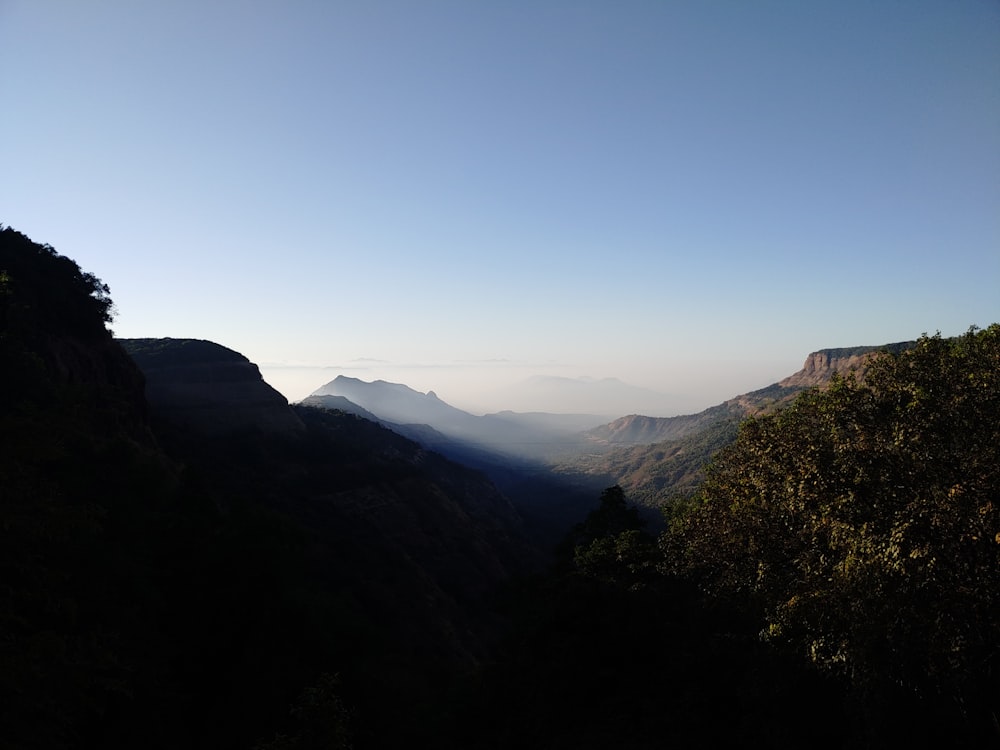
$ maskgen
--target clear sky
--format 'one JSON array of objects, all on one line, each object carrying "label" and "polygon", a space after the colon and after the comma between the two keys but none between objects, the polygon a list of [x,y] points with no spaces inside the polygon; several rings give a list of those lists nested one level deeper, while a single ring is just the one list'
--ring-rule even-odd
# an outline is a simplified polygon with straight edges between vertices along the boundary
[{"label": "clear sky", "polygon": [[531,374],[608,377],[683,397],[692,411],[794,373],[813,349],[908,340],[925,332],[952,335],[1000,320],[1000,3],[990,0],[518,1],[0,0],[0,222],[54,247],[109,284],[117,307],[116,335],[207,338],[245,353],[286,396],[297,400],[339,373],[402,382],[471,409],[517,408],[495,400],[502,388]]}]

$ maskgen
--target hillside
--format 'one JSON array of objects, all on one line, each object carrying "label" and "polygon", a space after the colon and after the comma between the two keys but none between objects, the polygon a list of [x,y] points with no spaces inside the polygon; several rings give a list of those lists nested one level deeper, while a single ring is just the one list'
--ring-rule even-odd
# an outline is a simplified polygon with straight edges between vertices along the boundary
[{"label": "hillside", "polygon": [[[602,487],[596,477],[557,475],[545,460],[545,456],[573,454],[587,443],[577,429],[581,425],[593,424],[598,418],[587,415],[523,414],[506,412],[478,417],[456,409],[432,396],[429,403],[432,413],[427,413],[428,397],[400,384],[354,381],[351,385],[353,398],[381,412],[377,415],[341,395],[311,395],[298,405],[359,416],[376,423],[460,464],[482,472],[508,497],[524,520],[529,538],[546,554],[562,537],[570,526],[580,521],[593,506]],[[447,417],[432,424],[395,422],[382,415],[393,414],[404,418],[418,414],[434,420],[436,413]],[[395,408],[387,408],[381,397],[386,387]],[[405,408],[408,397],[416,401],[416,409]],[[455,422],[465,429],[454,430]],[[470,430],[476,437],[470,440]]]},{"label": "hillside", "polygon": [[620,484],[633,502],[653,509],[675,497],[690,494],[703,478],[703,467],[715,452],[735,439],[740,422],[750,416],[768,413],[789,403],[804,389],[827,386],[835,374],[844,375],[852,373],[863,379],[868,360],[874,353],[884,351],[897,353],[913,346],[913,341],[885,345],[819,350],[808,355],[801,370],[768,387],[740,395],[696,414],[665,418],[654,418],[637,415],[627,416],[586,432],[590,447],[589,453],[559,462],[557,469],[566,474],[592,476],[604,485]]},{"label": "hillside", "polygon": [[[211,342],[181,339],[142,339],[124,341],[134,360],[109,333],[111,303],[107,286],[52,249],[5,228],[0,233],[0,367],[4,380],[0,418],[0,581],[0,746],[15,748],[246,748],[321,731],[329,747],[347,720],[357,747],[395,746],[431,730],[426,706],[487,657],[503,623],[493,600],[504,581],[536,564],[518,512],[484,475],[453,463],[376,424],[342,413],[286,405],[244,356]],[[303,725],[289,709],[318,690],[332,710],[319,725]]]}]

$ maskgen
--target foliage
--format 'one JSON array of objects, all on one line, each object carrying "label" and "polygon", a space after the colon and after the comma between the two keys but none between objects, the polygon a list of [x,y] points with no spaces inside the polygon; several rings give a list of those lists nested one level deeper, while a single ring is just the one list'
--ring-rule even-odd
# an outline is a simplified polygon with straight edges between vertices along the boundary
[{"label": "foliage", "polygon": [[0,226],[0,338],[33,335],[43,331],[50,335],[56,334],[90,337],[107,335],[105,326],[113,320],[113,307],[109,287],[91,273],[83,272],[74,261],[57,253],[51,246],[38,244],[11,228]]},{"label": "foliage", "polygon": [[[491,591],[520,558],[518,527],[499,515],[509,504],[480,474],[458,467],[373,423],[304,409],[305,435],[282,437],[250,432],[213,439],[148,419],[141,374],[104,327],[110,306],[98,281],[49,249],[5,229],[0,235],[0,302],[4,326],[0,332],[0,665],[0,745],[5,748],[248,747],[267,737],[294,746],[399,746],[426,724],[427,708],[459,666],[468,667],[485,640]],[[206,342],[193,342],[177,360],[242,356]],[[145,353],[163,363],[177,347],[149,347]],[[343,689],[323,673],[341,675]]]},{"label": "foliage", "polygon": [[296,732],[291,735],[277,734],[272,741],[255,745],[255,750],[352,750],[350,726],[352,712],[340,697],[341,687],[339,676],[324,673],[319,676],[317,684],[305,689],[290,712],[297,724]]},{"label": "foliage", "polygon": [[648,576],[655,573],[650,554],[654,548],[654,538],[643,530],[646,524],[636,507],[629,504],[622,488],[616,485],[603,490],[597,507],[581,522],[575,525],[556,550],[564,566],[571,561],[573,566],[587,576],[626,586],[639,587]]},{"label": "foliage", "polygon": [[509,635],[490,664],[478,673],[462,696],[455,738],[449,746],[468,748],[554,748],[767,747],[772,748],[841,747],[843,714],[834,685],[756,638],[756,630],[738,609],[706,605],[690,582],[664,574],[654,538],[641,530],[642,522],[618,486],[604,490],[599,507],[572,530],[562,548],[564,562],[547,575],[524,581],[511,592]]},{"label": "foliage", "polygon": [[170,367],[209,362],[222,362],[238,364],[248,363],[246,357],[216,343],[195,339],[173,339],[148,338],[144,339],[117,339],[137,364],[144,369],[148,367]]},{"label": "foliage", "polygon": [[927,699],[939,696],[971,713],[997,710],[997,663],[1000,640],[1000,379],[1000,324],[952,340],[923,336],[909,352],[877,356],[862,383],[852,377],[835,379],[828,391],[807,391],[788,410],[745,422],[734,445],[718,454],[693,510],[662,540],[678,571],[699,576],[710,589],[761,609],[765,636],[794,646],[819,666],[846,676],[862,691],[877,691],[890,684]]}]

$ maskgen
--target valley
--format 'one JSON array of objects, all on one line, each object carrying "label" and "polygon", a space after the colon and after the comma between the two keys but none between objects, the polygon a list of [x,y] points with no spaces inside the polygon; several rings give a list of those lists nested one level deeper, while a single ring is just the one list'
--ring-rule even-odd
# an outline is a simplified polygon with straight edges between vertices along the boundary
[{"label": "valley", "polygon": [[1000,326],[882,346],[816,350],[795,374],[697,413],[671,417],[504,411],[476,416],[402,384],[338,376],[293,405],[266,382],[256,364],[224,344],[195,338],[113,338],[109,289],[73,261],[9,228],[0,230],[0,478],[0,747],[27,748],[381,748],[407,746],[454,748],[756,747],[799,748],[982,747],[995,738],[1000,547],[999,480]]}]

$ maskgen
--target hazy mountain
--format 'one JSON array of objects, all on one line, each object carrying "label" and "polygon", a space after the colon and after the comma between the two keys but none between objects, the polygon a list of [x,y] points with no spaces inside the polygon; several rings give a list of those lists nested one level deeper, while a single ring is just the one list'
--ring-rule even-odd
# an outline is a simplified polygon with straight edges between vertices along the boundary
[{"label": "hazy mountain", "polygon": [[526,427],[554,432],[574,434],[587,430],[604,423],[606,419],[600,415],[592,414],[558,413],[538,412],[517,412],[507,410],[485,415],[488,419],[508,422]]},{"label": "hazy mountain", "polygon": [[827,384],[835,373],[846,374],[853,371],[862,376],[866,361],[874,352],[883,351],[898,352],[913,345],[913,341],[893,344],[819,350],[808,355],[802,369],[778,382],[765,388],[743,394],[695,414],[661,418],[633,414],[589,430],[586,434],[598,442],[625,445],[644,445],[678,439],[701,430],[722,420],[733,418],[740,419],[786,401],[804,388]]},{"label": "hazy mountain", "polygon": [[452,406],[438,398],[434,392],[421,393],[405,385],[380,380],[369,382],[341,375],[318,389],[301,403],[318,403],[316,399],[332,397],[344,398],[384,423],[404,427],[400,432],[413,435],[411,425],[425,425],[449,439],[489,449],[500,454],[536,459],[561,453],[570,453],[582,448],[585,443],[579,433],[604,421],[604,417],[587,414],[559,414],[502,412],[480,416],[474,415]]},{"label": "hazy mountain", "polygon": [[592,449],[599,450],[602,445],[612,446],[627,445],[646,445],[679,439],[702,430],[724,420],[733,419],[740,420],[757,411],[783,401],[801,390],[803,386],[785,386],[775,384],[766,388],[741,395],[695,414],[661,418],[633,415],[626,416],[587,431],[587,435],[592,441]]},{"label": "hazy mountain", "polygon": [[301,401],[297,405],[354,415],[388,428],[394,432],[466,465],[480,468],[480,462],[475,459],[488,456],[491,460],[495,460],[494,453],[485,451],[479,451],[470,443],[449,437],[427,424],[419,423],[398,423],[382,418],[342,396],[330,395],[311,395]]},{"label": "hazy mountain", "polygon": [[530,528],[533,539],[544,549],[550,549],[572,524],[580,521],[594,505],[602,487],[598,476],[565,471],[556,475],[550,463],[564,456],[572,456],[587,448],[589,440],[578,428],[598,425],[603,418],[593,415],[520,414],[509,412],[476,416],[450,406],[431,393],[422,394],[404,385],[382,381],[368,382],[340,375],[302,401],[302,405],[336,409],[365,416],[453,460],[486,473],[511,500]]},{"label": "hazy mountain", "polygon": [[611,416],[634,413],[671,414],[681,413],[684,409],[685,398],[627,384],[616,378],[597,379],[585,377],[575,378],[555,376],[537,375],[497,391],[494,398],[519,412],[599,413]]},{"label": "hazy mountain", "polygon": [[474,416],[440,400],[433,391],[421,393],[405,385],[379,380],[370,383],[356,378],[340,375],[314,392],[310,396],[341,396],[386,420],[400,424],[415,423],[429,424],[438,428],[447,427],[448,431],[460,433],[473,431]]}]

